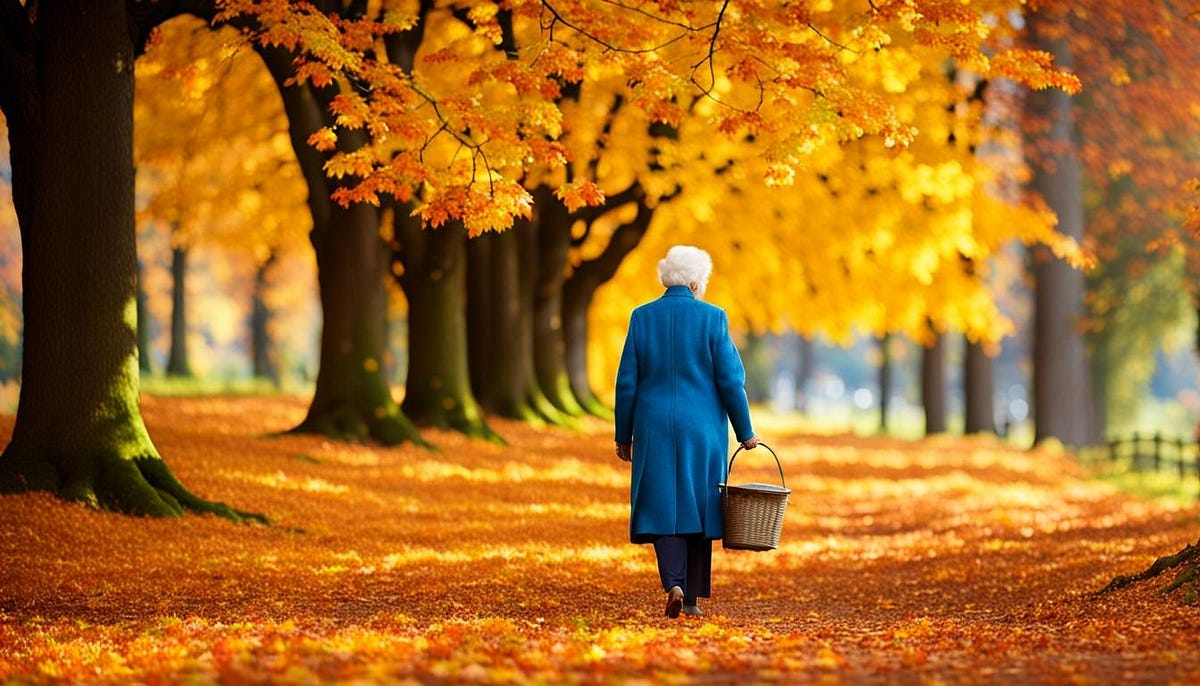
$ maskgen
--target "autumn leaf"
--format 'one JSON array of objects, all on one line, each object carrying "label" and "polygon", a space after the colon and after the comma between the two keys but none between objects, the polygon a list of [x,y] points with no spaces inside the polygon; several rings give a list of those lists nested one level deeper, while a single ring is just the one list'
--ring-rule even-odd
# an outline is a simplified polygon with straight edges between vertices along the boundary
[{"label": "autumn leaf", "polygon": [[605,200],[605,194],[594,181],[587,179],[575,179],[575,180],[555,190],[555,197],[562,201],[569,211],[574,212],[585,206],[595,206],[603,204]]},{"label": "autumn leaf", "polygon": [[[779,550],[767,553],[713,550],[714,592],[701,618],[665,619],[653,551],[627,542],[629,472],[611,456],[611,425],[599,421],[580,430],[534,429],[521,422],[493,419],[509,445],[479,442],[453,432],[429,431],[441,450],[342,443],[280,431],[305,417],[307,400],[297,397],[145,398],[142,412],[174,471],[197,489],[271,513],[273,526],[245,526],[210,517],[161,520],[114,516],[36,493],[0,496],[4,582],[0,587],[0,681],[27,683],[315,682],[376,683],[420,682],[548,683],[873,681],[911,676],[946,683],[973,683],[992,674],[1022,681],[1107,680],[1111,663],[1183,683],[1200,676],[1193,606],[1162,600],[1153,582],[1098,599],[1087,597],[1115,574],[1143,568],[1167,542],[1194,539],[1197,508],[1130,498],[1092,480],[1070,455],[965,438],[915,442],[848,436],[787,435],[758,414],[760,430],[780,456],[792,490]],[[733,478],[749,482],[773,479],[774,464],[739,458]],[[0,415],[0,432],[12,432],[13,417]],[[462,575],[489,579],[483,591]]]}]

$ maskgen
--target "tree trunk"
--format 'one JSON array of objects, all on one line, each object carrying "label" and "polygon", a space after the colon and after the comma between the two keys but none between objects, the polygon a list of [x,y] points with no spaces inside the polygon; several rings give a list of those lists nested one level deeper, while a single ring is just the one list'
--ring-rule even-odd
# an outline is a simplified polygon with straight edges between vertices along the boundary
[{"label": "tree trunk", "polygon": [[[389,446],[407,441],[424,444],[416,429],[393,400],[383,372],[386,348],[386,250],[380,235],[381,211],[366,204],[343,208],[330,200],[333,188],[324,171],[325,156],[306,143],[311,134],[332,122],[327,106],[334,91],[315,91],[308,86],[286,85],[292,74],[291,54],[281,48],[263,48],[258,51],[279,87],[289,124],[289,134],[308,187],[313,223],[311,238],[318,264],[318,285],[323,316],[320,361],[315,391],[306,418],[294,431],[351,440],[374,440]],[[364,142],[352,135],[343,135],[338,144],[345,150],[354,150]]]},{"label": "tree trunk", "polygon": [[280,381],[277,367],[272,357],[272,344],[269,327],[272,314],[266,302],[267,282],[268,271],[276,259],[273,251],[267,260],[256,267],[251,313],[251,348],[253,377],[267,379],[277,387]]},{"label": "tree trunk", "polygon": [[947,394],[945,372],[945,355],[944,334],[935,334],[932,344],[922,347],[922,362],[921,389],[925,420],[925,436],[940,434],[947,432]]},{"label": "tree trunk", "polygon": [[537,217],[537,280],[534,292],[534,311],[533,326],[535,371],[539,386],[557,409],[571,416],[579,416],[585,413],[572,392],[566,367],[563,328],[562,290],[566,277],[571,239],[571,215],[548,187],[542,186],[535,191],[535,202],[540,208]]},{"label": "tree trunk", "polygon": [[448,225],[437,229],[423,230],[418,220],[401,210],[395,214],[395,232],[400,241],[400,258],[404,267],[400,281],[408,301],[409,345],[409,362],[403,411],[418,424],[455,429],[470,436],[494,439],[500,438],[488,425],[471,391],[468,358],[466,315],[466,231],[461,225]]},{"label": "tree trunk", "polygon": [[199,499],[179,483],[155,448],[140,416],[136,320],[136,250],[132,150],[134,45],[125,0],[64,0],[37,5],[36,25],[31,26],[28,7],[8,2],[0,12],[0,50],[6,74],[0,78],[0,100],[10,131],[13,194],[22,237],[25,339],[23,381],[12,440],[0,458],[0,491],[46,490],[97,507],[144,515],[177,516],[188,510],[212,512],[235,519],[243,515],[223,505]]},{"label": "tree trunk", "polygon": [[172,308],[170,334],[171,338],[170,352],[166,372],[168,376],[181,377],[192,377],[188,353],[187,336],[186,282],[188,249],[184,247],[172,247]]},{"label": "tree trunk", "polygon": [[996,433],[994,399],[995,394],[993,361],[983,346],[966,339],[966,350],[964,362],[964,384],[965,408],[964,429],[966,434]]},{"label": "tree trunk", "polygon": [[1113,363],[1111,362],[1112,352],[1108,349],[1109,337],[1102,333],[1094,342],[1090,381],[1092,385],[1092,409],[1095,422],[1097,435],[1103,437],[1107,433],[1109,389],[1109,378]]},{"label": "tree trunk", "polygon": [[137,278],[137,345],[139,368],[139,372],[144,375],[153,373],[152,356],[152,348],[153,338],[151,328],[151,322],[148,305],[148,298],[144,286],[144,280],[142,263],[139,259],[136,266]]},{"label": "tree trunk", "polygon": [[563,285],[562,302],[564,330],[565,360],[570,386],[574,395],[589,413],[604,418],[612,418],[612,412],[600,403],[591,387],[588,375],[588,314],[597,289],[614,277],[622,262],[640,243],[648,231],[655,209],[648,207],[639,187],[633,196],[637,198],[637,213],[631,221],[618,227],[599,256],[578,265]]},{"label": "tree trunk", "polygon": [[361,203],[344,208],[335,204],[330,207],[328,223],[314,226],[311,239],[316,252],[320,300],[324,318],[322,330],[319,367],[314,395],[306,419],[293,431],[320,434],[353,441],[374,440],[390,446],[406,441],[422,443],[416,429],[400,411],[381,372],[386,348],[386,325],[385,246],[379,235],[380,210]]},{"label": "tree trunk", "polygon": [[483,410],[505,417],[537,422],[542,419],[529,403],[532,359],[531,302],[522,297],[518,232],[530,232],[531,226],[521,221],[505,232],[487,234],[468,241],[468,351],[472,391]]},{"label": "tree trunk", "polygon": [[[1088,362],[1083,337],[1078,327],[1083,311],[1084,275],[1051,254],[1046,247],[1033,248],[1033,272],[1036,284],[1033,375],[1035,434],[1036,443],[1053,437],[1068,446],[1078,447],[1092,444],[1097,439],[1091,409]],[[1059,232],[1078,240],[1083,236],[1083,209],[1081,172],[1070,97],[1060,90],[1051,88],[1030,93],[1028,112],[1042,123],[1042,131],[1029,145],[1041,156],[1033,162],[1034,171],[1031,188],[1042,196],[1057,215]],[[1046,30],[1045,25],[1054,18],[1045,16],[1044,10],[1030,14],[1029,27],[1035,47],[1054,54],[1056,66],[1070,70],[1074,64],[1066,40]]]},{"label": "tree trunk", "polygon": [[879,401],[879,433],[887,433],[889,426],[889,399],[892,392],[891,373],[892,361],[890,347],[891,338],[889,334],[883,334],[878,339],[880,354],[879,383],[880,396]]},{"label": "tree trunk", "polygon": [[808,412],[808,391],[809,384],[815,374],[816,364],[815,346],[811,338],[806,335],[799,335],[798,345],[799,349],[799,360],[795,383],[796,399],[796,409],[803,414]]}]

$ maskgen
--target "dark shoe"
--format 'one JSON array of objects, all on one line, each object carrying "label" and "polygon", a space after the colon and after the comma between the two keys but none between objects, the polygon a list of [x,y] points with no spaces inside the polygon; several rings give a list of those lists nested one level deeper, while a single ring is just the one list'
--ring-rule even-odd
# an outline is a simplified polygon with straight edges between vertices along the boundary
[{"label": "dark shoe", "polygon": [[682,590],[679,586],[673,586],[668,593],[665,614],[669,618],[677,618],[682,610],[684,594]]},{"label": "dark shoe", "polygon": [[700,616],[704,614],[704,613],[697,604],[684,604],[682,608],[683,614],[691,616]]}]

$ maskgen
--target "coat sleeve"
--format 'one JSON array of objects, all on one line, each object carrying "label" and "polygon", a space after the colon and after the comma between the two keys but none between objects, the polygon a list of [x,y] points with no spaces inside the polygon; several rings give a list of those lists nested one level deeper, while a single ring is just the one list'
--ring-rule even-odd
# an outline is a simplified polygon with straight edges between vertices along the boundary
[{"label": "coat sleeve", "polygon": [[719,324],[713,353],[715,380],[721,400],[731,423],[738,441],[745,441],[754,435],[745,387],[745,371],[742,361],[730,334],[726,312],[719,310]]},{"label": "coat sleeve", "polygon": [[619,443],[631,443],[633,438],[633,417],[638,385],[638,364],[635,337],[636,317],[632,315],[619,364],[615,386],[615,440]]}]

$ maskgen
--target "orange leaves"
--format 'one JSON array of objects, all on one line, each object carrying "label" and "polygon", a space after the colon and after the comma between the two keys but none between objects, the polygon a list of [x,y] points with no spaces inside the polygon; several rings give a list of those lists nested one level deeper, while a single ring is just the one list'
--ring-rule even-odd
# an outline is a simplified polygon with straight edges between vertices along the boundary
[{"label": "orange leaves", "polygon": [[598,206],[604,203],[605,195],[595,182],[588,179],[577,179],[555,190],[555,197],[562,201],[569,211],[574,212],[586,206]]},{"label": "orange leaves", "polygon": [[337,141],[337,136],[334,130],[329,127],[323,127],[309,136],[307,144],[322,152],[328,152],[335,149]]},{"label": "orange leaves", "polygon": [[[342,682],[614,683],[695,681],[759,683],[917,681],[971,684],[988,673],[1003,681],[1052,682],[1065,674],[1103,681],[1111,664],[1179,683],[1200,677],[1200,658],[1194,650],[1195,608],[1157,599],[1152,588],[1131,588],[1095,602],[1082,595],[1195,537],[1195,509],[1127,499],[1080,477],[1080,468],[1064,454],[1011,449],[995,441],[951,438],[910,443],[879,439],[779,435],[774,441],[795,494],[779,551],[759,554],[714,550],[714,594],[700,617],[665,620],[652,550],[627,543],[628,469],[611,457],[611,425],[599,421],[578,430],[534,430],[525,424],[494,420],[511,445],[474,442],[457,433],[429,432],[442,451],[338,443],[315,437],[273,434],[303,419],[307,401],[296,398],[145,398],[145,420],[175,472],[200,493],[270,513],[273,526],[241,526],[207,516],[165,521],[102,514],[40,494],[1,497],[0,681],[17,683]],[[748,481],[771,479],[769,464],[749,462],[739,474]],[[11,432],[12,417],[0,417],[0,432]]]},{"label": "orange leaves", "polygon": [[1007,78],[1035,89],[1058,88],[1070,94],[1078,94],[1082,89],[1082,84],[1076,75],[1053,68],[1054,56],[1045,51],[1008,49],[990,58],[988,73],[993,76]]},{"label": "orange leaves", "polygon": [[1187,185],[1187,191],[1189,195],[1189,199],[1186,211],[1185,228],[1191,231],[1196,237],[1200,238],[1200,178],[1194,178],[1189,181]]},{"label": "orange leaves", "polygon": [[501,178],[481,182],[470,185],[429,185],[426,189],[424,203],[414,208],[413,215],[421,218],[424,224],[435,228],[452,219],[462,220],[470,236],[477,236],[487,231],[498,231],[509,227],[513,217],[529,218],[532,214],[532,196],[520,183]]}]

